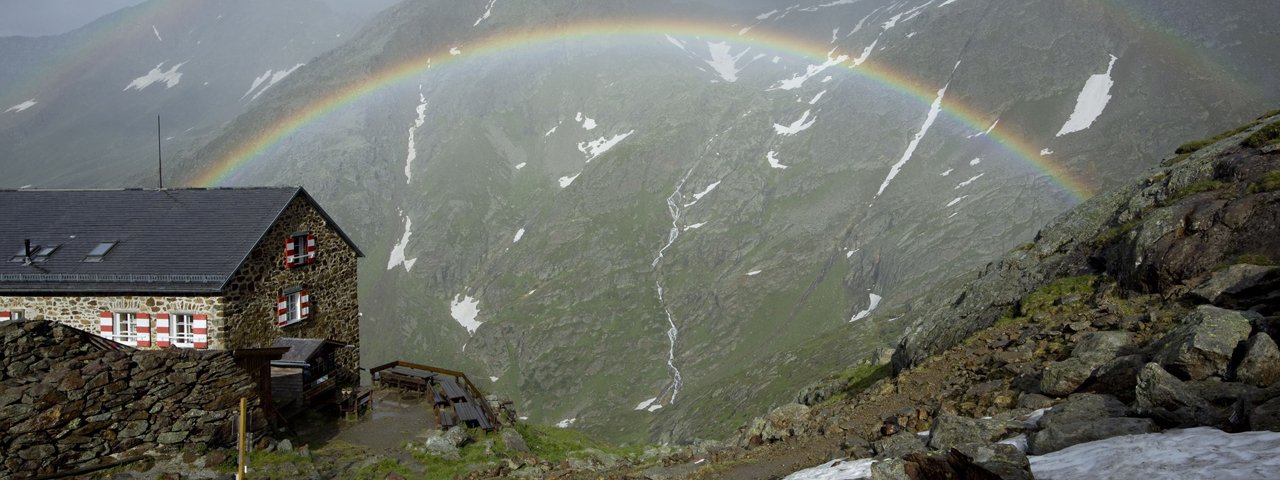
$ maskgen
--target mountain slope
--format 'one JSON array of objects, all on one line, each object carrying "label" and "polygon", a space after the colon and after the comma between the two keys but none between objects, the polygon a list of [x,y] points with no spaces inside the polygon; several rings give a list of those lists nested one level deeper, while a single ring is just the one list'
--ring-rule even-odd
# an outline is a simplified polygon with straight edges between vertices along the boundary
[{"label": "mountain slope", "polygon": [[[219,184],[304,183],[370,254],[361,270],[365,363],[401,358],[483,372],[537,421],[574,425],[611,438],[681,440],[719,433],[805,384],[817,373],[891,344],[920,295],[1029,238],[1049,218],[1095,192],[1149,167],[1179,139],[1254,116],[1257,103],[1277,103],[1276,13],[1252,4],[1163,4],[1160,18],[1141,17],[1145,2],[831,2],[735,11],[692,3],[407,2],[383,12],[349,42],[312,62],[178,166],[192,181]],[[1166,19],[1216,17],[1214,25],[1169,23]]]},{"label": "mountain slope", "polygon": [[271,2],[151,1],[113,13],[75,31],[53,37],[0,37],[0,61],[7,66],[0,75],[0,169],[7,172],[0,185],[10,188],[31,184],[41,187],[93,187],[152,186],[156,184],[156,115],[162,116],[163,150],[170,159],[180,150],[199,147],[225,122],[240,114],[313,57],[337,45],[358,23],[356,17],[335,14],[318,1],[298,0]]}]

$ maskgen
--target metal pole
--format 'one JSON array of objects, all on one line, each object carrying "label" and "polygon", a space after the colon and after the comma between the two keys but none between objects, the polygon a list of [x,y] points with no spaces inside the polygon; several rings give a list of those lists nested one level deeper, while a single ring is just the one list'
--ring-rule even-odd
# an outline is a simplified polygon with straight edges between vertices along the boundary
[{"label": "metal pole", "polygon": [[246,421],[247,399],[242,397],[240,400],[240,405],[238,445],[238,465],[236,479],[245,480],[246,450],[245,440],[246,438]]},{"label": "metal pole", "polygon": [[157,115],[157,141],[158,163],[158,188],[163,190],[163,174],[161,138],[161,132],[160,115]]}]

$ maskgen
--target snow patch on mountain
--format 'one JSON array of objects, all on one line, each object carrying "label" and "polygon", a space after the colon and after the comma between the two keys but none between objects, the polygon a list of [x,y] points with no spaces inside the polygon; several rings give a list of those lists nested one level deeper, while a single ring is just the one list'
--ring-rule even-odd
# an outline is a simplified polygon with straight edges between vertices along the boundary
[{"label": "snow patch on mountain", "polygon": [[969,195],[965,195],[956,198],[949,202],[946,206],[947,208],[954,206],[965,198]]},{"label": "snow patch on mountain", "polygon": [[827,90],[823,90],[810,99],[808,103],[811,105],[815,105],[827,92]]},{"label": "snow patch on mountain", "polygon": [[419,104],[415,109],[417,116],[413,124],[408,130],[408,139],[407,152],[404,172],[406,176],[406,184],[411,183],[411,163],[415,160],[417,155],[415,139],[416,133],[425,123],[425,113],[428,103],[423,93],[419,92]]},{"label": "snow patch on mountain", "polygon": [[777,134],[785,136],[792,136],[811,127],[816,121],[816,115],[811,120],[810,117],[811,110],[806,110],[800,118],[788,125],[774,124],[773,126]]},{"label": "snow patch on mountain", "polygon": [[1052,155],[1056,152],[1048,148],[1043,148],[1039,153],[1040,156],[1045,156]]},{"label": "snow patch on mountain", "polygon": [[[902,157],[892,167],[879,189],[876,195],[877,197],[883,193],[893,179],[912,156],[915,150],[937,117],[941,109],[942,102],[949,84],[949,82],[938,91],[935,99],[932,103],[928,112],[924,123],[921,128],[913,137]],[[953,69],[953,74],[959,65],[958,61]]]},{"label": "snow patch on mountain", "polygon": [[948,5],[953,3],[958,0],[945,0],[945,1],[937,6],[937,8],[940,8]]},{"label": "snow patch on mountain", "polygon": [[959,189],[967,186],[971,184],[980,178],[985,175],[985,173],[981,173],[972,177],[965,181],[961,182],[954,187],[954,189]]},{"label": "snow patch on mountain", "polygon": [[593,160],[611,149],[623,140],[627,138],[634,133],[634,129],[627,132],[616,135],[612,137],[601,137],[595,140],[588,142],[580,142],[577,146],[578,150],[588,156],[587,163],[589,163]]},{"label": "snow patch on mountain", "polygon": [[571,176],[563,176],[558,179],[558,182],[561,189],[566,188],[572,184],[581,174],[583,172],[580,172]]},{"label": "snow patch on mountain", "polygon": [[556,427],[561,428],[568,428],[576,422],[577,418],[566,418],[568,419],[563,419],[555,424]]},{"label": "snow patch on mountain", "polygon": [[559,125],[556,125],[547,131],[544,135],[544,137],[549,137],[549,136],[557,131]]},{"label": "snow patch on mountain", "polygon": [[524,228],[520,228],[515,234],[513,238],[512,242],[515,243],[519,242],[521,240],[525,233],[525,229]]},{"label": "snow patch on mountain", "polygon": [[704,190],[699,192],[692,195],[694,199],[693,201],[684,205],[685,209],[693,206],[705,196],[713,191],[722,181],[717,181],[707,186]]},{"label": "snow patch on mountain", "polygon": [[859,312],[852,317],[848,322],[853,322],[867,317],[877,308],[883,297],[873,293],[869,293],[869,306],[865,309]]},{"label": "snow patch on mountain", "polygon": [[989,127],[989,128],[982,132],[977,133],[966,136],[967,139],[970,139],[990,134],[994,129],[1000,120],[997,118]]},{"label": "snow patch on mountain", "polygon": [[849,59],[848,55],[841,54],[833,57],[835,49],[833,49],[827,53],[827,59],[824,63],[817,65],[810,65],[806,66],[806,71],[802,74],[798,74],[789,79],[783,80],[770,87],[770,90],[780,89],[781,90],[792,90],[800,87],[808,80],[812,78],[828,68],[841,64]]},{"label": "snow patch on mountain", "polygon": [[1110,55],[1110,60],[1105,73],[1092,75],[1088,78],[1077,98],[1075,109],[1056,136],[1061,136],[1089,128],[1092,124],[1101,114],[1111,98],[1110,90],[1114,83],[1111,77],[1111,72],[1117,59],[1116,55]]},{"label": "snow patch on mountain", "polygon": [[877,460],[867,458],[866,459],[850,460],[844,459],[836,460],[814,467],[798,471],[787,476],[782,480],[856,480],[869,479],[871,475],[871,467]]},{"label": "snow patch on mountain", "polygon": [[473,334],[483,322],[477,320],[479,309],[479,301],[471,296],[465,296],[462,294],[457,294],[450,302],[450,310],[452,318],[468,331],[469,335]]},{"label": "snow patch on mountain", "polygon": [[657,403],[658,397],[654,397],[638,403],[634,410],[648,410],[652,406],[656,405],[661,409],[661,405]]},{"label": "snow patch on mountain", "polygon": [[451,47],[449,51],[449,55],[454,56],[461,55],[462,53],[461,49],[458,47]]},{"label": "snow patch on mountain", "polygon": [[865,61],[869,56],[878,42],[879,36],[877,37],[871,44],[864,48],[860,55],[853,60],[853,65],[858,66],[865,62]]},{"label": "snow patch on mountain", "polygon": [[156,26],[152,25],[153,32],[158,41],[164,42]]},{"label": "snow patch on mountain", "polygon": [[1075,445],[1049,454],[1028,457],[1033,475],[1038,479],[1067,479],[1095,477],[1101,472],[1112,478],[1152,478],[1164,475],[1175,475],[1180,478],[1246,479],[1273,477],[1280,464],[1280,432],[1252,431],[1231,434],[1209,427],[1200,427],[1137,435],[1128,435]]},{"label": "snow patch on mountain", "polygon": [[412,226],[410,218],[401,212],[404,219],[404,232],[401,238],[393,247],[388,261],[387,270],[391,270],[400,265],[404,266],[406,273],[410,271],[418,258],[406,258],[406,247],[410,239],[412,232],[411,228]]},{"label": "snow patch on mountain", "polygon": [[497,0],[490,0],[486,6],[486,10],[475,22],[472,27],[477,26],[483,21],[491,16],[492,9],[495,4]]},{"label": "snow patch on mountain", "polygon": [[969,161],[969,165],[971,166],[975,166],[981,163],[981,159],[977,157]]},{"label": "snow patch on mountain", "polygon": [[518,164],[513,167],[517,170],[520,170],[526,166],[527,164],[527,162],[522,162]]},{"label": "snow patch on mountain", "polygon": [[[262,76],[257,77],[251,85],[251,88],[242,95],[241,101],[252,92],[253,94],[249,101],[255,100],[267,90],[305,64],[300,63],[286,70],[275,71],[269,68]],[[258,91],[259,86],[263,87]]]},{"label": "snow patch on mountain", "polygon": [[171,88],[178,85],[183,74],[177,70],[187,63],[185,61],[171,67],[168,71],[162,71],[161,69],[164,65],[163,61],[146,74],[135,79],[128,84],[122,91],[126,91],[133,89],[140,91],[158,82],[163,82],[166,88]]},{"label": "snow patch on mountain", "polygon": [[708,42],[708,49],[712,58],[705,61],[717,74],[721,78],[730,83],[735,82],[738,78],[737,74],[743,69],[737,65],[738,60],[744,55],[750,51],[749,47],[736,55],[732,54],[730,45],[724,42]]},{"label": "snow patch on mountain", "polygon": [[709,222],[699,222],[701,223],[692,224],[688,225],[683,228],[683,231],[688,231],[688,230],[701,228],[701,227],[706,225]]},{"label": "snow patch on mountain", "polygon": [[950,168],[940,174],[940,176],[949,176],[954,170],[954,168]]},{"label": "snow patch on mountain", "polygon": [[769,151],[766,156],[766,158],[771,168],[780,169],[785,169],[789,167],[783,164],[778,160],[776,151]]},{"label": "snow patch on mountain", "polygon": [[34,98],[10,107],[4,111],[6,113],[15,112],[21,112],[37,104],[38,103]]},{"label": "snow patch on mountain", "polygon": [[753,270],[746,273],[746,276],[755,276],[761,273],[763,271],[761,270]]}]

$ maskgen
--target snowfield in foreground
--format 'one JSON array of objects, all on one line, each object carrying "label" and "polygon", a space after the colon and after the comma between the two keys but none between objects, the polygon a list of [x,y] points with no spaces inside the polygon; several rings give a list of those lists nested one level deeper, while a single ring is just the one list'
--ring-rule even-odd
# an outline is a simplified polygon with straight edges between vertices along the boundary
[{"label": "snowfield in foreground", "polygon": [[[1049,454],[1029,457],[1033,475],[1040,480],[1096,478],[1126,479],[1175,478],[1224,480],[1274,478],[1280,466],[1280,432],[1247,432],[1231,434],[1209,427],[1200,427],[1149,434],[1116,437],[1077,445]],[[873,459],[832,461],[788,475],[784,480],[844,480],[869,479]]]}]

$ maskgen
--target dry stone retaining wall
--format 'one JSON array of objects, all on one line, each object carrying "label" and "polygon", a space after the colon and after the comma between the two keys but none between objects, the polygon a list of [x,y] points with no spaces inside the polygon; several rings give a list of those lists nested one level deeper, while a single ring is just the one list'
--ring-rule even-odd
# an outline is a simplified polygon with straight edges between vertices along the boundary
[{"label": "dry stone retaining wall", "polygon": [[253,381],[235,362],[231,352],[199,352],[188,350],[104,350],[88,341],[93,337],[50,321],[22,321],[0,324],[0,444],[0,478],[34,476],[77,469],[150,451],[192,451],[234,445],[239,398],[248,397],[256,431],[265,425]]}]

